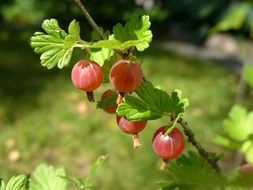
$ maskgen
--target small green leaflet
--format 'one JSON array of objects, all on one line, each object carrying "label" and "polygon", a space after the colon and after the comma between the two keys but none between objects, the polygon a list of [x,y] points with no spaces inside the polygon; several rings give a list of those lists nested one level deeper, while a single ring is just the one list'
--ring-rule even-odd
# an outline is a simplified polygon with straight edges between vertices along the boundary
[{"label": "small green leaflet", "polygon": [[62,178],[65,177],[65,172],[63,168],[60,168],[56,169],[51,166],[49,166],[45,164],[42,164],[37,167],[32,176],[32,178],[30,184],[31,190],[66,190],[66,181]]},{"label": "small green leaflet", "polygon": [[182,98],[182,94],[180,90],[176,89],[169,95],[167,92],[153,86],[151,82],[147,81],[143,81],[140,87],[136,90],[136,94],[137,94],[139,98],[132,96],[127,96],[124,98],[124,102],[119,105],[117,109],[117,115],[124,116],[127,120],[132,121],[150,120],[157,119],[161,117],[166,113],[171,114],[176,117],[184,114],[184,110],[189,104],[187,98]]},{"label": "small green leaflet", "polygon": [[80,31],[79,23],[75,20],[72,21],[68,28],[69,35],[63,30],[59,27],[57,19],[49,19],[51,20],[46,20],[42,23],[42,27],[46,33],[40,32],[35,32],[34,36],[31,37],[31,45],[34,50],[37,54],[41,54],[40,58],[41,64],[49,69],[53,68],[57,65],[60,69],[69,64],[74,46],[81,40],[79,35]]},{"label": "small green leaflet", "polygon": [[99,168],[101,167],[104,161],[108,156],[107,155],[103,156],[105,155],[101,156],[97,159],[97,160],[91,167],[88,172],[84,180],[78,178],[68,177],[64,177],[62,178],[73,184],[79,189],[82,190],[91,190],[92,185],[91,180],[92,176],[93,178]]},{"label": "small green leaflet", "polygon": [[112,49],[116,49],[121,51],[126,50],[132,47],[136,47],[138,51],[143,51],[150,46],[149,45],[149,44],[152,40],[152,33],[149,29],[151,25],[151,23],[149,19],[149,16],[145,15],[143,15],[139,20],[138,15],[134,14],[127,23],[123,26],[120,24],[115,25],[113,28],[113,35],[110,36],[108,40],[101,40],[93,44],[93,48],[99,48],[106,47]]},{"label": "small green leaflet", "polygon": [[103,155],[102,157],[101,155],[91,167],[89,170],[89,171],[86,177],[85,176],[85,181],[89,182],[94,175],[95,175],[97,171],[102,165],[104,161],[108,156],[107,155]]},{"label": "small green leaflet", "polygon": [[17,175],[19,176],[15,176],[11,177],[7,184],[5,185],[4,181],[1,178],[0,183],[0,190],[26,190],[26,188],[25,188],[27,176],[23,175]]}]

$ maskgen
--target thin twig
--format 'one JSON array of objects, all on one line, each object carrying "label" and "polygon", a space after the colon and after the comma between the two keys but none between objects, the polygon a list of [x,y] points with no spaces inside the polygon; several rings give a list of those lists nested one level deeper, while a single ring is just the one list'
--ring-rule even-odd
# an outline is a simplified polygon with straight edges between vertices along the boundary
[{"label": "thin twig", "polygon": [[191,130],[188,124],[181,118],[178,121],[179,124],[183,127],[184,133],[188,138],[188,141],[196,148],[198,152],[203,158],[207,160],[210,165],[219,173],[220,173],[220,169],[221,170],[218,164],[217,165],[217,160],[210,158],[210,156],[208,152],[197,142],[192,131]]},{"label": "thin twig", "polygon": [[90,15],[89,13],[84,6],[80,0],[72,0],[75,2],[82,12],[91,25],[94,30],[96,30],[96,31],[103,40],[106,40],[107,38],[105,34],[103,32],[98,26]]},{"label": "thin twig", "polygon": [[[107,38],[105,34],[103,32],[98,26],[90,15],[89,13],[82,2],[79,0],[73,0],[80,9],[84,15],[87,20],[88,20],[92,27],[99,35],[101,39],[106,40]],[[123,52],[116,49],[114,49],[114,52],[118,55],[123,58],[127,58],[131,53],[131,50],[126,51],[128,52]]]}]

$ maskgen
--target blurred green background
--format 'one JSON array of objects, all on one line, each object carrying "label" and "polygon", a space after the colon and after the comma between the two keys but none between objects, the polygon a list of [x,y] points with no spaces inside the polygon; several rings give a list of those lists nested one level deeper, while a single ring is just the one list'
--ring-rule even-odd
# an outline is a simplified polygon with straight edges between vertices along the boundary
[{"label": "blurred green background", "polygon": [[[66,27],[75,17],[81,24],[83,39],[89,39],[88,35],[92,30],[90,26],[72,1],[48,0],[0,0],[0,116],[0,176],[5,179],[14,174],[29,173],[40,163],[44,162],[58,166],[63,166],[71,176],[84,176],[92,162],[99,156],[105,154],[110,155],[97,174],[94,180],[95,189],[125,190],[142,189],[157,189],[157,182],[164,179],[164,173],[159,170],[160,160],[154,155],[151,145],[152,134],[160,126],[167,123],[166,118],[149,122],[146,130],[141,133],[142,150],[132,150],[131,136],[122,133],[118,128],[115,122],[115,116],[96,109],[96,105],[87,102],[84,93],[76,89],[72,85],[70,77],[71,64],[68,68],[48,70],[40,65],[39,56],[34,53],[29,44],[29,40],[35,31],[41,30],[40,26],[43,20],[49,18],[57,18],[61,27]],[[138,59],[143,61],[143,69],[147,78],[157,85],[162,85],[169,91],[178,88],[183,91],[183,95],[189,99],[190,103],[185,118],[196,134],[196,138],[209,150],[221,153],[227,152],[214,144],[212,140],[219,129],[230,108],[234,104],[238,81],[238,77],[229,67],[219,62],[203,60],[192,57],[187,57],[165,48],[158,41],[181,41],[202,46],[209,35],[209,31],[222,19],[225,10],[234,3],[230,0],[156,0],[118,0],[91,0],[83,1],[98,24],[109,30],[118,22],[124,22],[133,13],[150,15],[152,23],[152,30],[154,34],[154,42],[148,50],[138,55]],[[230,35],[236,38],[248,40],[250,26],[246,22],[237,30],[229,30]],[[98,100],[105,89],[110,88],[110,84],[106,84],[94,93]],[[83,52],[76,51],[71,63],[72,65],[84,56]],[[233,162],[232,157],[228,156],[224,159]],[[252,1],[238,1],[245,3]],[[190,145],[187,149],[192,149]]]}]

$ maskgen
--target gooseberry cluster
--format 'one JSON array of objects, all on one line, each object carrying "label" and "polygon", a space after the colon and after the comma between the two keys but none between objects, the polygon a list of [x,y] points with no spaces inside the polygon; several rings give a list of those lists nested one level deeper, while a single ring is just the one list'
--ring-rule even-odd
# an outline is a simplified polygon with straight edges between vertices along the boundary
[{"label": "gooseberry cluster", "polygon": [[[114,63],[110,71],[109,76],[110,82],[113,88],[105,91],[102,95],[101,99],[102,101],[117,95],[118,97],[116,101],[113,104],[103,107],[104,111],[110,114],[115,114],[117,123],[120,130],[127,134],[131,134],[133,139],[133,148],[140,148],[141,144],[139,140],[138,134],[146,127],[148,121],[140,121],[132,122],[127,120],[127,119],[116,114],[116,110],[118,105],[124,101],[123,98],[124,96],[137,90],[141,84],[144,78],[142,69],[138,62],[122,59]],[[93,91],[97,89],[103,82],[103,73],[102,69],[99,64],[93,61],[87,60],[81,60],[75,64],[72,70],[71,75],[72,81],[75,87],[81,90],[86,92],[88,100],[93,103],[94,101]],[[184,138],[182,134],[179,129],[173,127],[169,134],[167,131],[169,127],[165,126],[160,128],[155,132],[152,143],[154,152],[166,162],[169,160],[177,158],[183,152],[184,148]]]}]

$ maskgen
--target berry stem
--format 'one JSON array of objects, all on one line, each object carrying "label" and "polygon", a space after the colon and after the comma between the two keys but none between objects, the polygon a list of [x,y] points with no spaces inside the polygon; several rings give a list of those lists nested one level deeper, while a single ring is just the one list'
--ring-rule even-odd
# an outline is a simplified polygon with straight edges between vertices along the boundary
[{"label": "berry stem", "polygon": [[103,40],[106,40],[107,38],[103,32],[98,26],[90,15],[89,13],[84,6],[80,0],[73,0],[80,9],[81,11],[89,22],[93,29],[96,30],[96,31]]},{"label": "berry stem", "polygon": [[87,98],[89,101],[90,102],[95,102],[93,91],[89,91],[91,92],[86,92]]},{"label": "berry stem", "polygon": [[116,102],[118,105],[122,103],[123,101],[123,99],[125,95],[125,93],[121,92],[118,93],[118,97],[116,101]]},{"label": "berry stem", "polygon": [[213,158],[211,158],[209,153],[201,146],[199,142],[196,141],[195,137],[188,124],[188,123],[181,118],[179,118],[178,121],[179,124],[183,127],[184,133],[188,138],[188,141],[196,148],[198,152],[203,158],[207,160],[207,162],[218,172],[216,173],[220,173],[221,170],[217,162],[217,159]]},{"label": "berry stem", "polygon": [[177,116],[173,121],[171,125],[170,124],[167,130],[164,134],[164,136],[165,136],[169,135],[172,130],[174,129],[175,125],[177,122],[179,118],[179,116]]},{"label": "berry stem", "polygon": [[141,148],[141,145],[140,140],[138,134],[134,134],[132,135],[133,141],[133,148],[136,149]]},{"label": "berry stem", "polygon": [[161,170],[165,170],[167,168],[168,164],[168,160],[164,159],[163,158],[160,168]]}]

